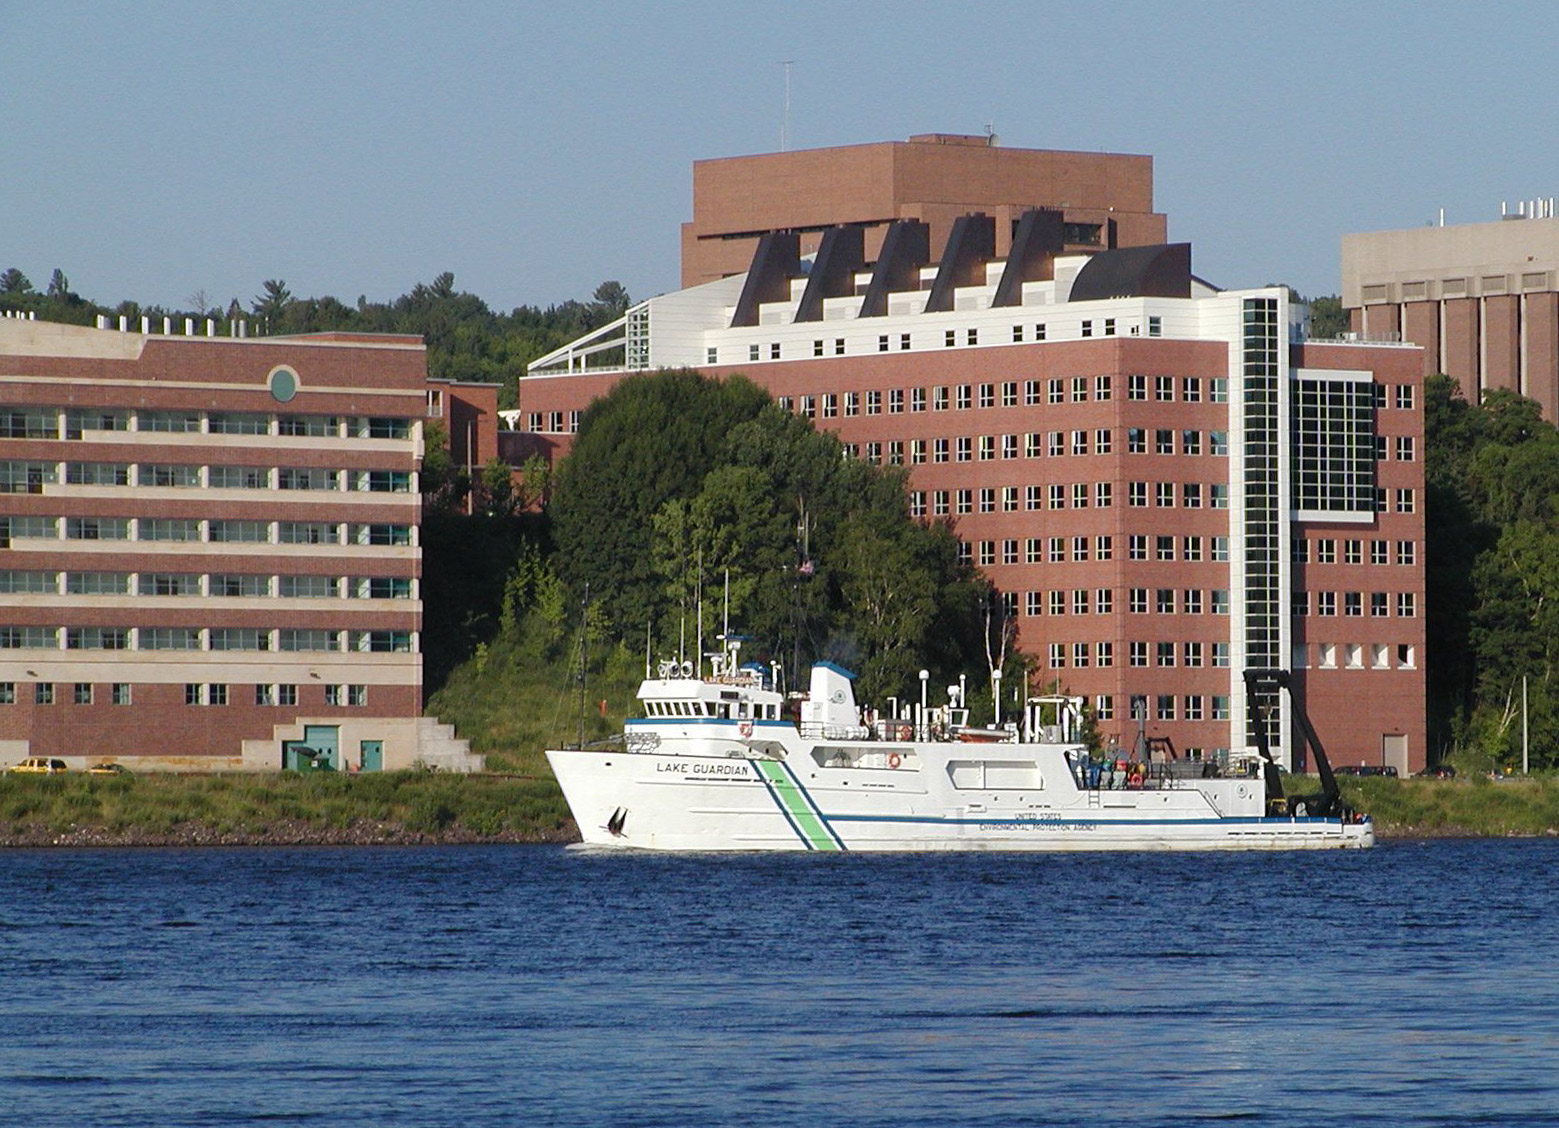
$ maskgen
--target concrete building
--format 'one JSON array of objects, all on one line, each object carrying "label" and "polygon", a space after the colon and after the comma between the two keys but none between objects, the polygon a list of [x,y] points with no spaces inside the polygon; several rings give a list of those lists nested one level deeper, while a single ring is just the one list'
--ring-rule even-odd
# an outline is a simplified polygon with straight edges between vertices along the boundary
[{"label": "concrete building", "polygon": [[1343,305],[1350,313],[1352,329],[1365,339],[1404,339],[1421,346],[1425,375],[1443,372],[1455,378],[1469,401],[1477,404],[1485,390],[1504,388],[1538,400],[1547,419],[1559,422],[1559,222],[1550,201],[1528,201],[1499,221],[1346,235],[1342,242]]},{"label": "concrete building", "polygon": [[[994,251],[1004,222],[988,213],[955,218],[934,262],[926,223],[910,218],[889,223],[872,260],[861,252],[868,231],[848,224],[822,231],[809,255],[798,232],[772,232],[758,240],[746,271],[634,305],[623,319],[536,361],[519,387],[520,427],[562,454],[585,406],[628,373],[687,365],[715,375],[743,373],[870,462],[908,466],[913,516],[953,522],[971,560],[997,584],[1038,667],[1030,689],[1057,687],[1089,698],[1105,736],[1130,749],[1141,735],[1170,738],[1182,754],[1213,757],[1249,746],[1242,669],[1288,667],[1335,761],[1421,768],[1425,755],[1422,351],[1409,345],[1311,342],[1284,288],[1220,292],[1193,278],[1188,244],[1140,246],[1075,254],[1062,211],[1034,208],[1019,214],[1005,255]],[[1292,719],[1284,702],[1273,715],[1288,748]]]},{"label": "concrete building", "polygon": [[1033,208],[1049,208],[1061,212],[1066,247],[1077,252],[1162,243],[1167,239],[1166,218],[1152,206],[1152,160],[1150,156],[1018,149],[998,146],[994,137],[926,133],[908,140],[697,161],[693,169],[693,220],[682,227],[682,286],[690,287],[746,271],[761,237],[784,230],[800,234],[802,254],[814,254],[825,231],[843,223],[862,229],[864,261],[875,261],[891,223],[912,218],[927,225],[932,246],[943,246],[957,217],[979,210],[995,220],[993,255],[1006,256],[1020,215]]},{"label": "concrete building", "polygon": [[421,761],[458,769],[474,763],[447,727],[422,717],[418,464],[429,392],[421,338],[340,334],[244,339],[80,327],[0,318],[0,765],[31,755],[62,757],[74,767],[109,759],[135,767],[208,770],[300,767],[311,755],[341,769],[397,769]]}]

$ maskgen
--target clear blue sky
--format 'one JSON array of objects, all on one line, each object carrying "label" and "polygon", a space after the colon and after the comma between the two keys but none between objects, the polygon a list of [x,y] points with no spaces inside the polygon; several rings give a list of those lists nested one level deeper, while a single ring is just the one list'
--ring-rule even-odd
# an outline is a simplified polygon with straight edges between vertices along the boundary
[{"label": "clear blue sky", "polygon": [[446,270],[498,309],[587,297],[602,279],[619,279],[637,299],[678,285],[678,225],[689,218],[693,160],[778,149],[783,118],[783,59],[793,59],[790,134],[793,149],[895,139],[926,131],[981,133],[989,122],[1009,146],[1151,153],[1155,158],[1156,200],[1174,239],[1192,241],[1196,273],[1226,287],[1286,281],[1308,294],[1336,292],[1343,232],[1422,225],[1444,208],[1449,223],[1497,218],[1501,200],[1559,193],[1559,155],[1550,96],[1559,6],[1450,3],[924,3],[422,3],[384,2],[79,4],[56,0],[0,0],[0,267],[19,266],[41,289],[56,266],[89,299],[182,306],[194,292],[250,303],[266,278],[283,278],[295,294],[387,300]]}]

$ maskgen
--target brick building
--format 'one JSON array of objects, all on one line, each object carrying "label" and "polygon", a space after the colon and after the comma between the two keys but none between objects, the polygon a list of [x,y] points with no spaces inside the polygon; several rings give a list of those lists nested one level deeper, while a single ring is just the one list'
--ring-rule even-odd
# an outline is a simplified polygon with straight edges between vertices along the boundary
[{"label": "brick building", "polygon": [[1404,339],[1420,346],[1425,375],[1443,372],[1455,378],[1469,401],[1477,404],[1485,390],[1505,388],[1537,400],[1549,420],[1559,422],[1559,218],[1554,217],[1551,201],[1531,201],[1499,221],[1345,235],[1342,244],[1343,306],[1349,311],[1352,329],[1366,339]]},{"label": "brick building", "polygon": [[772,232],[789,231],[800,235],[802,254],[815,253],[826,230],[845,223],[862,229],[864,261],[875,261],[891,223],[912,218],[927,225],[931,245],[942,246],[957,218],[979,210],[995,219],[993,254],[1007,256],[1019,216],[1034,208],[1060,211],[1066,247],[1080,253],[1098,249],[1163,243],[1167,237],[1167,219],[1152,208],[1152,158],[1148,156],[1006,148],[987,136],[925,134],[898,141],[698,161],[693,166],[693,219],[682,226],[682,286],[690,287],[746,271],[761,237]]},{"label": "brick building", "polygon": [[341,334],[243,339],[121,331],[0,318],[0,764],[35,755],[63,757],[76,768],[103,758],[149,768],[240,769],[298,766],[311,753],[341,769],[397,768],[422,760],[459,768],[471,762],[447,728],[422,718],[418,464],[428,392],[421,338]]},{"label": "brick building", "polygon": [[[1169,737],[1183,754],[1215,756],[1248,746],[1242,668],[1288,667],[1335,761],[1394,764],[1402,773],[1422,767],[1425,755],[1422,352],[1407,345],[1311,342],[1284,288],[1220,292],[1193,277],[1188,244],[1125,246],[1076,254],[1063,212],[1039,207],[1016,215],[1005,254],[996,253],[1002,222],[988,213],[956,217],[933,256],[927,223],[904,218],[887,225],[873,259],[861,252],[869,232],[848,223],[820,232],[809,255],[801,231],[772,231],[757,240],[746,271],[637,304],[619,321],[536,361],[519,387],[520,428],[564,452],[583,408],[627,373],[679,366],[746,375],[869,461],[908,466],[913,515],[952,521],[970,557],[999,587],[1038,666],[1031,689],[1056,687],[1089,698],[1105,735],[1130,748],[1140,735]],[[1293,728],[1286,701],[1275,715],[1285,749]]]}]

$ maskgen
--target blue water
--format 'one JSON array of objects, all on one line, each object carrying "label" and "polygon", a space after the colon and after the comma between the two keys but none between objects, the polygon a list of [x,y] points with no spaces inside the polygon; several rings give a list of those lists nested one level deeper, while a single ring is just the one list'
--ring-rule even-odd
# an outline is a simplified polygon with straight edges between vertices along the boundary
[{"label": "blue water", "polygon": [[545,848],[0,851],[0,1124],[37,1126],[308,1125],[1177,1125],[1230,1121],[1259,1125],[1559,1125],[1559,939],[1554,841],[1390,843],[1373,851],[1309,855],[624,857]]}]

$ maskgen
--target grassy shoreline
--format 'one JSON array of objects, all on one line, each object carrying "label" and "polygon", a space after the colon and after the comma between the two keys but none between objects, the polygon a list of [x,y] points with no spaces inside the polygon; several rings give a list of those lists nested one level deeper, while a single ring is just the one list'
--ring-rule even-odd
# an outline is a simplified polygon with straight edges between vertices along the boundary
[{"label": "grassy shoreline", "polygon": [[[150,775],[116,778],[73,774],[52,777],[0,776],[0,847],[87,846],[406,845],[501,843],[555,844],[579,841],[578,831],[551,776],[404,772],[363,775],[293,774]],[[1346,801],[1375,817],[1378,838],[1559,836],[1559,775],[1502,781],[1342,779]],[[1306,791],[1303,780],[1292,780],[1292,790]]]}]

